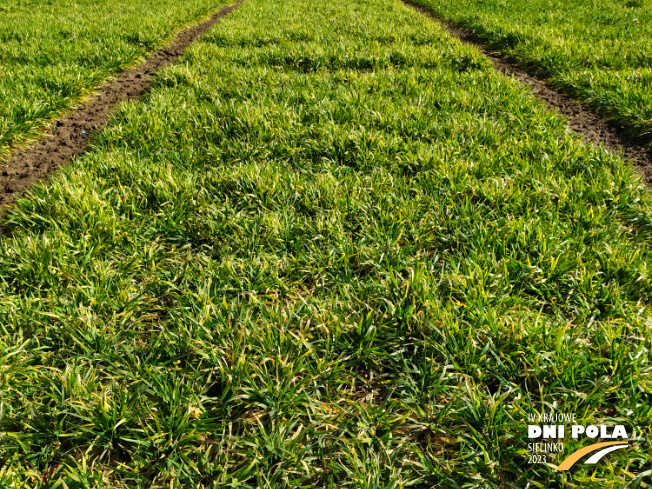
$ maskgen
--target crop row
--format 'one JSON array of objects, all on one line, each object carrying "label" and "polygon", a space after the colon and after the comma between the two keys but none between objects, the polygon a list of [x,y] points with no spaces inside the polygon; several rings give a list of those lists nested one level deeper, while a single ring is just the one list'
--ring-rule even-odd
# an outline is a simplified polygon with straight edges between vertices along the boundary
[{"label": "crop row", "polygon": [[[650,466],[651,374],[651,199],[622,158],[583,143],[523,85],[498,73],[476,49],[461,44],[435,23],[396,0],[248,0],[188,51],[181,62],[164,70],[143,102],[123,104],[104,131],[92,140],[93,150],[30,191],[5,217],[5,235],[0,241],[0,343],[3,359],[0,394],[0,482],[45,487],[61,480],[69,487],[341,487],[362,488],[619,486],[629,482]],[[552,465],[527,464],[527,416],[549,410],[572,413],[585,424],[621,424],[637,430],[628,451],[617,451],[601,464],[557,473]],[[582,442],[567,440],[568,454]]]},{"label": "crop row", "polygon": [[549,80],[552,85],[590,105],[631,135],[645,142],[652,142],[652,8],[649,0],[596,0],[589,2],[581,0],[462,0],[453,2],[445,0],[418,0],[417,3],[426,7],[439,16],[466,29],[478,39],[535,73]]},{"label": "crop row", "polygon": [[86,96],[98,85],[109,77],[137,61],[148,52],[166,42],[175,30],[202,17],[226,3],[214,0],[166,0],[142,1],[120,0],[111,1],[97,0],[51,0],[46,2],[39,0],[4,0],[0,6],[0,156],[7,154],[12,146],[35,137],[48,121]]}]

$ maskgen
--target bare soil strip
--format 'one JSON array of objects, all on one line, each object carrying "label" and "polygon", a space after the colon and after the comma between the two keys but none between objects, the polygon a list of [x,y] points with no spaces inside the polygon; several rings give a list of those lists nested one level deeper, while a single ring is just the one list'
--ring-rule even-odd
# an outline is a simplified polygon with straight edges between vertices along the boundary
[{"label": "bare soil strip", "polygon": [[620,133],[618,128],[611,125],[603,119],[592,109],[582,105],[576,100],[549,87],[544,80],[536,77],[492,51],[482,44],[470,33],[451,25],[428,10],[410,0],[402,0],[405,4],[444,26],[450,34],[465,43],[478,48],[493,62],[500,72],[513,77],[521,82],[530,86],[535,96],[546,102],[548,106],[567,118],[569,128],[579,134],[587,141],[598,145],[603,144],[606,149],[616,153],[622,153],[626,159],[635,164],[641,176],[647,184],[652,184],[652,153],[651,149]]},{"label": "bare soil strip", "polygon": [[99,93],[66,116],[54,123],[41,140],[34,145],[14,152],[6,162],[0,163],[0,214],[13,203],[23,190],[47,176],[55,169],[68,163],[72,158],[88,151],[88,137],[98,130],[108,122],[109,116],[116,105],[122,101],[141,97],[150,87],[153,80],[152,75],[183,55],[186,49],[220,19],[237,9],[245,0],[238,0],[235,4],[221,8],[208,19],[180,32],[171,44],[152,53],[142,64],[121,73],[113,80],[98,89]]}]

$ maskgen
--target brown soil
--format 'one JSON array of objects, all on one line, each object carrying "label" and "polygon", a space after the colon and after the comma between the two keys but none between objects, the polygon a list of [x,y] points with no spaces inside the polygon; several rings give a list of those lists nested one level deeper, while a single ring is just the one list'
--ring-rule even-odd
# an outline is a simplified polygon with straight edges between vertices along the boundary
[{"label": "brown soil", "polygon": [[0,216],[7,207],[13,203],[23,190],[47,176],[55,169],[68,163],[72,158],[88,151],[88,137],[105,125],[112,111],[119,102],[140,97],[149,89],[153,80],[152,75],[184,54],[185,50],[221,18],[237,9],[245,0],[238,0],[235,4],[222,8],[206,20],[180,32],[171,44],[152,53],[142,64],[121,73],[113,80],[100,87],[97,95],[52,125],[41,140],[33,146],[17,150],[0,167]]},{"label": "brown soil", "polygon": [[450,34],[466,44],[472,45],[480,49],[488,58],[492,60],[499,71],[516,79],[530,86],[535,96],[546,102],[548,106],[567,118],[569,127],[587,141],[597,145],[603,144],[606,149],[623,156],[637,167],[639,173],[646,183],[652,184],[652,148],[638,143],[633,139],[623,134],[622,127],[615,127],[603,119],[592,109],[581,104],[576,100],[549,87],[544,80],[530,74],[521,68],[507,60],[498,53],[491,51],[475,39],[473,35],[450,24],[437,17],[431,12],[418,5],[411,0],[402,0],[405,4],[444,26]]}]

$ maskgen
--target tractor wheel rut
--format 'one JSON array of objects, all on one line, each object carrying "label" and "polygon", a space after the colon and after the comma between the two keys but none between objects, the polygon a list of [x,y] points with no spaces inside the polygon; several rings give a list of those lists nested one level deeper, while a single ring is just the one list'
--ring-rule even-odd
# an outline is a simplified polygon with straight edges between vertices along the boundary
[{"label": "tractor wheel rut", "polygon": [[[67,115],[55,122],[46,133],[35,145],[17,150],[0,167],[0,216],[26,188],[47,177],[57,168],[66,165],[71,159],[88,151],[88,137],[102,128],[106,124],[113,109],[121,101],[140,98],[150,87],[153,80],[152,75],[183,55],[187,48],[223,17],[236,10],[245,0],[238,0],[232,5],[223,7],[208,19],[180,32],[171,44],[152,53],[142,64],[121,73],[98,89],[98,94]],[[530,86],[535,96],[544,101],[552,108],[567,118],[569,127],[588,141],[595,144],[602,144],[609,150],[622,154],[636,165],[642,177],[648,184],[652,183],[652,151],[647,147],[624,135],[601,118],[596,112],[573,99],[552,89],[542,80],[530,74],[482,45],[471,34],[445,22],[412,0],[402,0],[405,4],[444,26],[450,34],[465,43],[479,48],[492,61],[500,71]]]},{"label": "tractor wheel rut", "polygon": [[57,168],[66,165],[71,159],[84,153],[89,150],[88,137],[106,125],[113,110],[120,102],[141,97],[151,86],[154,74],[184,54],[187,48],[222,18],[234,11],[242,4],[244,0],[238,0],[234,4],[220,9],[209,18],[180,32],[172,43],[151,53],[141,64],[118,74],[114,79],[97,88],[97,94],[62,118],[53,123],[42,138],[32,146],[21,148],[11,154],[4,162],[0,163],[0,217],[8,206],[12,205],[21,193],[35,183],[47,177]]},{"label": "tractor wheel rut", "polygon": [[606,121],[595,111],[579,102],[571,97],[558,92],[552,88],[544,80],[534,76],[497,53],[493,52],[480,42],[470,33],[450,24],[437,16],[432,12],[419,5],[413,0],[402,0],[404,4],[444,26],[450,34],[464,43],[480,49],[486,57],[492,60],[499,71],[518,80],[530,86],[535,96],[539,99],[547,103],[549,107],[567,118],[569,128],[580,135],[588,142],[598,145],[603,144],[606,149],[615,153],[621,153],[625,158],[636,166],[639,174],[648,185],[652,184],[652,148],[639,143],[634,139],[624,134],[623,128],[615,127]]}]

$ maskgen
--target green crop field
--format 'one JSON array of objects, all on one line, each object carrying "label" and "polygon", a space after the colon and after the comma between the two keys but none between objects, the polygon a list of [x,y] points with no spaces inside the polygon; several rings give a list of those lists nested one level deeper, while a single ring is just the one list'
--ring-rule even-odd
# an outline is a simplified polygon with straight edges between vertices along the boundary
[{"label": "green crop field", "polygon": [[[240,9],[222,20],[175,65],[164,70],[143,102],[122,104],[105,130],[92,139],[93,150],[32,189],[4,216],[0,250],[0,481],[1,487],[69,488],[558,488],[649,488],[652,457],[652,318],[652,198],[622,158],[585,144],[519,82],[498,73],[480,52],[451,38],[441,26],[395,0],[247,0]],[[567,472],[554,471],[561,458],[551,457],[546,464],[528,464],[527,416],[550,411],[576,413],[581,423],[626,425],[630,445],[593,466],[579,465]],[[565,455],[582,446],[583,440],[567,440]]]},{"label": "green crop field", "polygon": [[227,2],[223,0],[158,0],[152,1],[134,0],[1,0],[0,5],[0,156],[6,155],[10,147],[38,134],[38,130],[49,120],[89,93],[92,89],[111,75],[129,66],[149,51],[165,42],[175,30],[206,15]]},{"label": "green crop field", "polygon": [[491,47],[548,79],[553,85],[587,103],[642,141],[652,142],[652,0],[455,0],[415,0],[436,14],[466,29]]}]

